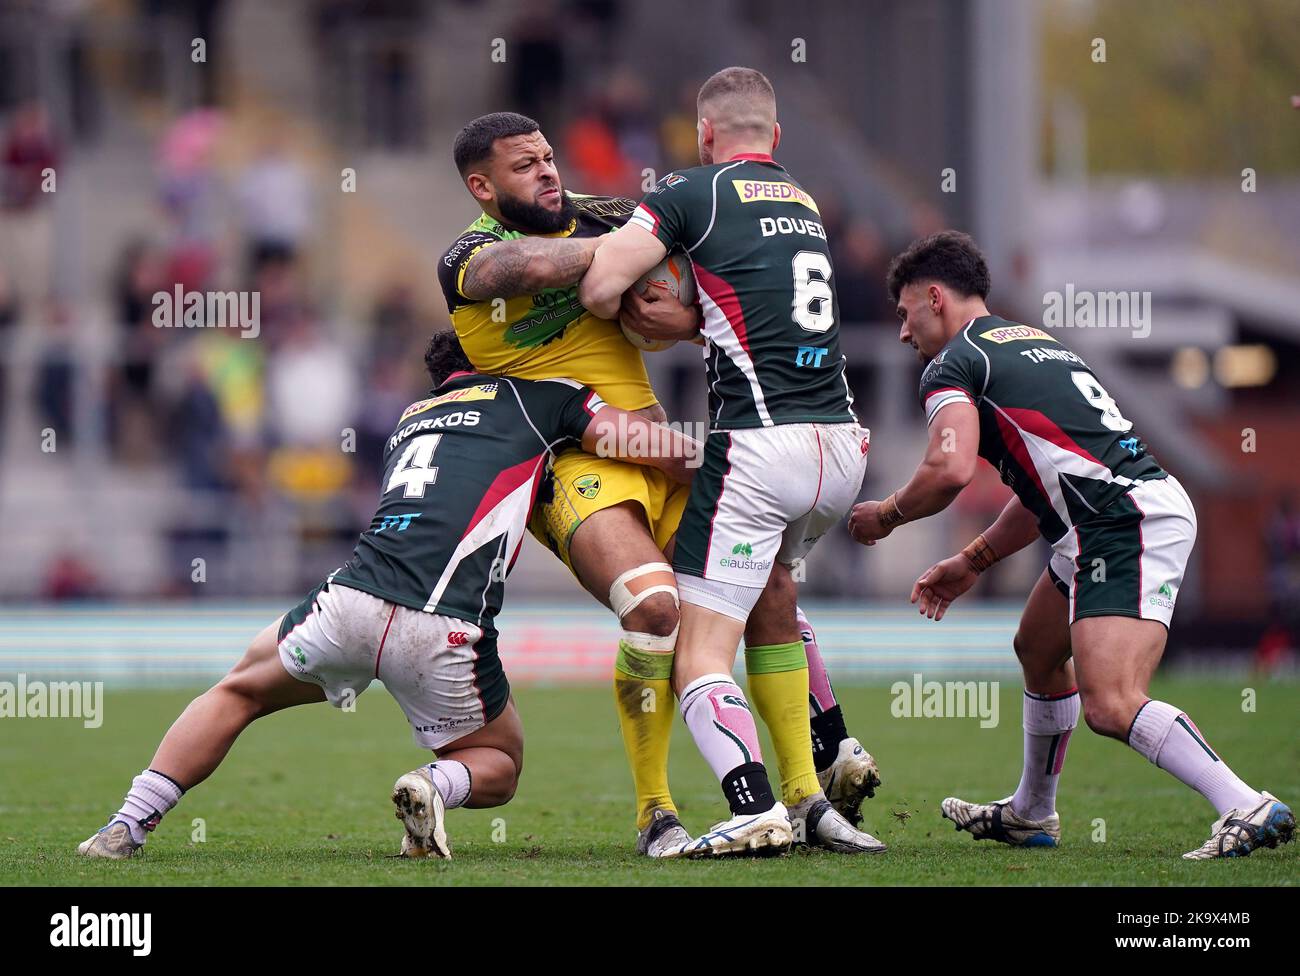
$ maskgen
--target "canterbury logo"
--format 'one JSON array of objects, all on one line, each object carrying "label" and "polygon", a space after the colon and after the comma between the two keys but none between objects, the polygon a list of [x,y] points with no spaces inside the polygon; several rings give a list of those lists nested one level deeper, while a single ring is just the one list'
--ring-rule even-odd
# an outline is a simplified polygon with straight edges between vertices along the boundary
[{"label": "canterbury logo", "polygon": [[450,632],[447,637],[447,641],[449,645],[456,646],[463,645],[469,643],[469,634],[466,632]]}]

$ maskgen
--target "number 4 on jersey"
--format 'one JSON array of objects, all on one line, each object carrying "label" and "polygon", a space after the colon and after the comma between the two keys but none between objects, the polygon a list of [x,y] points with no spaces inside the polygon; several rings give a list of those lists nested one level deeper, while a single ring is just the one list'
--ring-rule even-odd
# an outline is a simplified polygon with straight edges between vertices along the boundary
[{"label": "number 4 on jersey", "polygon": [[436,483],[438,475],[438,467],[432,465],[433,456],[443,435],[439,433],[423,435],[414,439],[406,448],[392,474],[386,487],[385,492],[404,486],[404,498],[424,498],[427,487]]}]

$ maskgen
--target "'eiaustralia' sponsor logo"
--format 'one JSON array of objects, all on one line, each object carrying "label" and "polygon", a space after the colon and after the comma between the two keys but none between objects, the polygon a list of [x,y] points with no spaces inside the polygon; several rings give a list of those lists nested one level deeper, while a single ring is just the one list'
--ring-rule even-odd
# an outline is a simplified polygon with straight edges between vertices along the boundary
[{"label": "'eiaustralia' sponsor logo", "polygon": [[722,556],[718,561],[720,566],[728,568],[741,569],[765,570],[771,567],[771,560],[754,559],[752,544],[747,542],[734,544],[730,556]]}]

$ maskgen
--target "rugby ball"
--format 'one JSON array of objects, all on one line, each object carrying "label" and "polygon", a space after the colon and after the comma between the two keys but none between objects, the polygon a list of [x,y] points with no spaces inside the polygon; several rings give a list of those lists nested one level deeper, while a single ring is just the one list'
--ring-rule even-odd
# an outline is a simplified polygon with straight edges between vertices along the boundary
[{"label": "rugby ball", "polygon": [[[641,295],[652,285],[661,285],[685,305],[695,304],[697,297],[697,290],[690,260],[684,253],[674,252],[667,255],[664,260],[640,278],[632,287]],[[626,339],[632,344],[643,351],[651,352],[665,350],[676,344],[677,340],[664,340],[647,338],[635,332],[620,320],[620,327]]]}]

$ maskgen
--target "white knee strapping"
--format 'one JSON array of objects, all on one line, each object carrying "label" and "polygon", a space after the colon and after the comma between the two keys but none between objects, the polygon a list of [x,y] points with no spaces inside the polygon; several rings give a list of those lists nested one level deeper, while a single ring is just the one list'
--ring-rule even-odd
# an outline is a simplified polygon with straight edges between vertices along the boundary
[{"label": "white knee strapping", "polygon": [[[642,564],[619,575],[611,584],[609,595],[611,608],[621,620],[651,596],[660,593],[670,593],[675,605],[679,605],[679,599],[675,576],[670,565],[664,562]],[[666,577],[634,589],[628,585],[642,577],[667,573]]]},{"label": "white knee strapping", "polygon": [[669,635],[662,636],[641,632],[624,630],[621,635],[621,639],[634,649],[654,653],[666,653],[674,651],[679,627],[675,627]]}]

